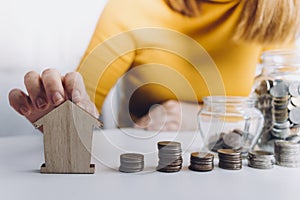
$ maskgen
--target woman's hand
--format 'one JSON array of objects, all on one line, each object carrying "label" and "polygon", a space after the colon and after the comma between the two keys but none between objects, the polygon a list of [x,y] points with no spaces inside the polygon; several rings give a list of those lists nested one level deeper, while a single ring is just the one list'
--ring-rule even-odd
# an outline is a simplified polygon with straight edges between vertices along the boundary
[{"label": "woman's hand", "polygon": [[27,94],[23,91],[19,89],[14,89],[10,91],[9,96],[9,100],[10,104],[17,112],[26,117],[29,121],[33,123],[41,117],[46,114],[65,101],[69,99],[86,110],[94,116],[98,118],[98,112],[94,104],[90,100],[85,88],[83,80],[81,76],[78,72],[72,72],[68,73],[64,76],[61,76],[57,70],[53,69],[44,70],[40,76],[36,71],[31,71],[26,74],[24,78],[24,82],[27,92]]},{"label": "woman's hand", "polygon": [[146,115],[139,119],[134,126],[136,128],[140,128],[148,130],[157,131],[168,131],[191,130],[196,130],[198,126],[197,123],[197,114],[200,108],[198,104],[187,103],[173,100],[169,100],[161,104],[153,106],[150,110],[148,115]]}]

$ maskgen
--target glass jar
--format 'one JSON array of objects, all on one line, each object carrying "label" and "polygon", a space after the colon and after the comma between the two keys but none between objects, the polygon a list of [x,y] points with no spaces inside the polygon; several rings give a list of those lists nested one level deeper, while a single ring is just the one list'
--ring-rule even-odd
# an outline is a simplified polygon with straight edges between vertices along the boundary
[{"label": "glass jar", "polygon": [[253,89],[252,96],[258,99],[256,107],[263,113],[265,121],[261,137],[258,143],[260,148],[269,151],[274,151],[274,142],[277,140],[294,140],[295,136],[299,135],[300,117],[300,113],[299,109],[300,105],[300,50],[294,50],[289,49],[285,50],[277,50],[267,51],[262,54],[262,73],[256,77]]},{"label": "glass jar", "polygon": [[199,129],[203,143],[201,151],[210,151],[217,152],[218,149],[223,149],[225,148],[238,150],[245,154],[253,148],[257,142],[263,127],[263,115],[259,110],[255,108],[255,104],[256,100],[254,98],[227,96],[210,96],[203,99],[204,103],[202,108],[199,112],[198,117]]}]

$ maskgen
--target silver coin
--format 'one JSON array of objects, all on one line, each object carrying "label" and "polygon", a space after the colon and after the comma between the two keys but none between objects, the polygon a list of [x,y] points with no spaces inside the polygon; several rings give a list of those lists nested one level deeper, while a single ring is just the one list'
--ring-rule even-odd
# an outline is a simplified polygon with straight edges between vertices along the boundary
[{"label": "silver coin", "polygon": [[233,149],[237,149],[241,148],[242,144],[242,136],[239,134],[235,132],[231,132],[229,133],[224,135],[223,137],[224,145],[229,148]]},{"label": "silver coin", "polygon": [[280,162],[276,162],[277,165],[285,167],[294,168],[299,168],[300,167],[300,163],[294,163],[296,164],[288,163]]},{"label": "silver coin", "polygon": [[235,150],[229,149],[221,149],[219,150],[218,151],[219,156],[220,155],[229,156],[240,156],[241,153]]},{"label": "silver coin", "polygon": [[123,161],[142,161],[144,160],[144,156],[143,154],[133,153],[124,153],[126,154],[121,154],[120,156],[120,160]]},{"label": "silver coin", "polygon": [[290,111],[294,109],[295,108],[297,107],[295,106],[290,102],[289,102],[287,106],[288,110]]},{"label": "silver coin", "polygon": [[278,123],[274,122],[273,125],[273,127],[279,129],[283,129],[290,128],[291,127],[291,123],[288,121],[284,121],[286,122]]},{"label": "silver coin", "polygon": [[289,112],[289,117],[290,121],[294,124],[300,124],[300,107],[298,107],[294,109]]},{"label": "silver coin", "polygon": [[296,107],[300,107],[300,97],[291,97],[290,100],[291,104],[295,106]]},{"label": "silver coin", "polygon": [[288,128],[284,129],[280,129],[272,128],[271,133],[274,137],[279,138],[280,138],[284,139],[289,136],[287,135],[290,135],[290,129]]},{"label": "silver coin", "polygon": [[250,162],[248,164],[249,167],[259,169],[272,169],[274,166],[274,164],[270,165],[260,165],[254,164]]},{"label": "silver coin", "polygon": [[288,87],[284,82],[280,82],[274,86],[270,89],[270,94],[274,97],[279,97],[277,98],[284,97],[288,96]]},{"label": "silver coin", "polygon": [[127,173],[134,173],[138,172],[143,171],[143,168],[141,168],[133,169],[120,166],[119,169],[120,172]]},{"label": "silver coin", "polygon": [[161,141],[157,143],[158,149],[172,150],[176,150],[181,149],[181,143],[173,141]]},{"label": "silver coin", "polygon": [[294,82],[292,82],[289,86],[289,93],[294,97],[296,97],[300,96],[300,82],[296,81]]},{"label": "silver coin", "polygon": [[281,140],[279,140],[275,142],[275,147],[287,147],[285,148],[296,147],[296,148],[300,147],[300,145],[287,141]]},{"label": "silver coin", "polygon": [[220,168],[228,170],[238,170],[242,169],[242,164],[228,164],[230,165],[226,164],[225,164],[221,162],[219,162],[219,166],[218,164],[219,168]]},{"label": "silver coin", "polygon": [[255,158],[262,157],[266,158],[273,157],[274,154],[270,152],[266,151],[258,150],[254,151],[249,152],[249,156]]},{"label": "silver coin", "polygon": [[190,155],[191,160],[202,161],[210,161],[214,159],[214,155],[210,153],[206,152],[195,152],[191,153],[191,157]]},{"label": "silver coin", "polygon": [[239,134],[241,136],[243,136],[245,134],[244,131],[243,131],[239,129],[234,129],[232,132]]},{"label": "silver coin", "polygon": [[300,143],[300,136],[298,135],[291,135],[285,139],[287,140],[285,141],[288,141],[296,143]]}]

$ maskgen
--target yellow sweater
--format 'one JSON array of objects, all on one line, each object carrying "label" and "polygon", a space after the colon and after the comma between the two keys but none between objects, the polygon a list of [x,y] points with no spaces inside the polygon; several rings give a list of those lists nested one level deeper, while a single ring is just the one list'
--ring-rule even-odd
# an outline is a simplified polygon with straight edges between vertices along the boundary
[{"label": "yellow sweater", "polygon": [[[248,44],[233,41],[232,37],[242,8],[242,0],[201,0],[201,16],[190,18],[173,11],[167,6],[163,0],[109,0],[98,22],[95,32],[78,70],[83,75],[87,90],[91,98],[100,110],[106,96],[113,85],[123,76],[122,83],[125,94],[125,105],[135,117],[139,117],[147,113],[150,106],[171,99],[186,101],[201,102],[203,96],[214,95],[233,95],[248,96],[253,83],[256,65],[263,47],[255,44]],[[208,55],[213,59],[211,61]]]}]

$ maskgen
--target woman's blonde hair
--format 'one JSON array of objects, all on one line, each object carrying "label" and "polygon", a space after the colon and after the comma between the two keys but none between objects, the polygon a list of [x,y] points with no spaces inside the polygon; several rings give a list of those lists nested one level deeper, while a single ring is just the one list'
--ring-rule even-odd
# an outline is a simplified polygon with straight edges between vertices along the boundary
[{"label": "woman's blonde hair", "polygon": [[[232,37],[237,40],[241,40],[251,42],[255,42],[266,45],[272,44],[289,43],[294,41],[299,34],[300,26],[300,0],[240,0],[243,5],[243,8],[238,22],[236,28],[235,35]],[[169,7],[178,12],[184,15],[191,17],[199,15],[201,11],[199,7],[199,0],[165,0]]]}]

